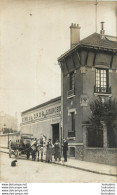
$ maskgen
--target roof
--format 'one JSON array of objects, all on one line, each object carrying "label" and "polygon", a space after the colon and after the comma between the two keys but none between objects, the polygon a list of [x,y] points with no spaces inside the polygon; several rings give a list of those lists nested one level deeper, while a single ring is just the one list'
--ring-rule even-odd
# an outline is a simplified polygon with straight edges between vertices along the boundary
[{"label": "roof", "polygon": [[110,40],[106,37],[109,37],[105,35],[105,39],[101,39],[101,38],[100,34],[96,33],[93,34],[84,39],[79,42],[80,44],[84,44],[94,46],[106,48],[112,49],[116,49],[117,51],[117,41],[114,41]]},{"label": "roof", "polygon": [[46,102],[31,108],[20,113],[23,114],[24,114],[28,112],[42,107],[55,102],[61,100],[61,96],[57,97]]},{"label": "roof", "polygon": [[[101,35],[97,33],[94,33],[89,36],[80,41],[77,45],[72,48],[58,58],[58,61],[64,57],[66,56],[64,55],[66,55],[78,48],[80,46],[90,46],[102,48],[109,50],[115,50],[117,53],[117,41],[113,41],[112,40],[112,39],[108,38],[110,37],[109,35],[105,35],[105,39],[101,39]],[[116,36],[115,39],[113,38],[113,40],[117,40],[116,39]]]}]

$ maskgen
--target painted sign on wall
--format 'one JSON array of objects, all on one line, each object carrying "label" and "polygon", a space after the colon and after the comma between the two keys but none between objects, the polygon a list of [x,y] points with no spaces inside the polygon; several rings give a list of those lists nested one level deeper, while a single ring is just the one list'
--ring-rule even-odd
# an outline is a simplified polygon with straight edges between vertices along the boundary
[{"label": "painted sign on wall", "polygon": [[37,111],[32,112],[34,113],[29,113],[25,114],[22,118],[22,123],[35,120],[40,119],[48,118],[49,117],[55,115],[60,114],[61,110],[61,106],[59,104],[58,106],[54,106],[47,109],[48,108]]}]

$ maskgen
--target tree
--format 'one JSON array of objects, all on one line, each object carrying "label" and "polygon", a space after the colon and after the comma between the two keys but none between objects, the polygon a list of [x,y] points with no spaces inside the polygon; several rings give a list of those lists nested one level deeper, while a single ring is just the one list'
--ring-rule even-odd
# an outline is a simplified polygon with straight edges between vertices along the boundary
[{"label": "tree", "polygon": [[[97,99],[93,102],[90,105],[91,113],[92,113],[90,118],[89,118],[91,126],[88,128],[88,132],[89,132],[91,138],[92,133],[94,135],[95,133],[95,139],[93,135],[93,138],[96,143],[93,145],[97,145],[97,147],[102,147],[103,137],[103,133],[102,131],[103,129],[101,121],[104,121],[107,127],[108,139],[109,147],[117,147],[117,113],[117,103],[116,101],[111,99],[107,100],[104,102],[103,103],[101,98]],[[91,143],[90,137],[89,140]],[[98,140],[95,140],[96,139]]]},{"label": "tree", "polygon": [[11,128],[4,128],[3,130],[3,134],[14,133],[18,132],[16,131],[18,130],[14,130]]}]

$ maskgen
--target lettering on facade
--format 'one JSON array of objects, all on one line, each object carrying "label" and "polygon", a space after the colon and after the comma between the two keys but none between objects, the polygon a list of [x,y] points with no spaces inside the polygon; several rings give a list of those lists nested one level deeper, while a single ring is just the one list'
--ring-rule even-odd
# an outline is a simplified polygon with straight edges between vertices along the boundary
[{"label": "lettering on facade", "polygon": [[51,116],[58,114],[60,114],[61,108],[61,106],[58,106],[54,107],[44,110],[30,114],[26,114],[29,115],[22,118],[22,122],[26,122],[31,121],[38,119],[43,119],[48,117]]}]

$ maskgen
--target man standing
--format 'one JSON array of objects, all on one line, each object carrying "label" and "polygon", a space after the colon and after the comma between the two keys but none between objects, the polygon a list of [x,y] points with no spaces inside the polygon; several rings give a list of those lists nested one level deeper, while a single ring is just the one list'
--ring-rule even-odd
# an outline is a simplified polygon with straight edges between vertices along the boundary
[{"label": "man standing", "polygon": [[43,139],[43,135],[41,135],[40,142],[40,148],[41,158],[41,162],[43,162],[43,152],[44,146],[43,148],[44,143]]},{"label": "man standing", "polygon": [[64,162],[67,162],[67,155],[68,147],[68,143],[66,139],[63,139],[63,152]]}]

